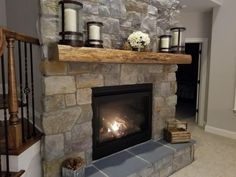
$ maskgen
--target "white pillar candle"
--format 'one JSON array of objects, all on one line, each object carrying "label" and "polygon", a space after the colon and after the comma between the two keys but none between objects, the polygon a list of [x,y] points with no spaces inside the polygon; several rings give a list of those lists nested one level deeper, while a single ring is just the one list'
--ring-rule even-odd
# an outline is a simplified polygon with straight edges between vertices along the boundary
[{"label": "white pillar candle", "polygon": [[100,35],[100,26],[94,25],[90,25],[89,28],[89,39],[92,40],[101,40]]},{"label": "white pillar candle", "polygon": [[161,38],[161,48],[169,48],[170,44],[170,38],[168,37],[164,38]]},{"label": "white pillar candle", "polygon": [[172,46],[178,46],[178,42],[179,36],[180,34],[180,43],[179,43],[181,46],[182,40],[181,42],[182,36],[182,32],[178,33],[180,32],[176,31],[174,33],[173,31],[172,38]]},{"label": "white pillar candle", "polygon": [[76,32],[77,30],[77,14],[76,10],[70,8],[66,8],[64,11],[64,31],[69,31]]}]

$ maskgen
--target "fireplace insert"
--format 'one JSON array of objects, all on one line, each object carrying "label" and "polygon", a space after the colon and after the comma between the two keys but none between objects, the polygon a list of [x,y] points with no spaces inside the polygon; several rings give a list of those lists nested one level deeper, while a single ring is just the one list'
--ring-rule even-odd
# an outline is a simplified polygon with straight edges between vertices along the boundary
[{"label": "fireplace insert", "polygon": [[95,160],[119,151],[142,142],[149,140],[151,137],[152,107],[152,84],[137,84],[135,85],[112,86],[106,87],[98,87],[92,89],[92,96],[93,118],[92,122],[93,130],[93,160]]}]

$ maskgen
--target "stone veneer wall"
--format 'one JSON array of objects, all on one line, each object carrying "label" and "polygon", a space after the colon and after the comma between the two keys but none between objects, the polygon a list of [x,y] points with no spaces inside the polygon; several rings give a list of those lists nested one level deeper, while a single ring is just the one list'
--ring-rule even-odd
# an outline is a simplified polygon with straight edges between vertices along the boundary
[{"label": "stone veneer wall", "polygon": [[[164,31],[170,27],[170,22],[167,20],[169,15],[166,11],[165,7],[159,2],[161,0],[76,0],[82,2],[84,6],[83,11],[83,19],[82,28],[86,30],[85,25],[87,21],[99,21],[104,23],[103,32],[104,48],[121,48],[123,44],[127,39],[128,35],[135,31],[140,30],[149,34],[151,39],[151,43],[149,46],[150,50],[156,51],[157,45],[157,36],[163,34]],[[41,8],[41,16],[40,20],[41,28],[41,38],[44,45],[44,50],[45,58],[48,58],[47,49],[48,45],[55,42],[59,41],[59,33],[60,29],[59,20],[59,9],[58,4],[59,0],[40,0]]]},{"label": "stone veneer wall", "polygon": [[41,66],[41,70],[43,74],[44,94],[43,104],[44,110],[42,117],[43,128],[45,135],[44,146],[44,175],[47,177],[56,177],[60,176],[60,166],[62,161],[68,157],[78,155],[86,159],[87,164],[91,163],[92,140],[92,127],[91,88],[96,87],[131,84],[142,83],[153,83],[153,130],[152,135],[154,139],[160,138],[164,125],[164,121],[175,117],[175,107],[177,99],[176,94],[176,81],[175,72],[177,69],[177,65],[162,65],[128,64],[100,64],[86,63],[54,62],[44,61]]}]

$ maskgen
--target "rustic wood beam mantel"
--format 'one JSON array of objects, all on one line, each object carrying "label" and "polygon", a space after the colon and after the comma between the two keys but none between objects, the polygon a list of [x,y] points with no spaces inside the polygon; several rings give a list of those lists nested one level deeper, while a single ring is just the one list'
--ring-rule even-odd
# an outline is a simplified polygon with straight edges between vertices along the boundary
[{"label": "rustic wood beam mantel", "polygon": [[73,47],[65,45],[58,45],[58,52],[59,56],[58,59],[59,61],[70,62],[83,62],[104,63],[121,63],[154,64],[190,64],[192,60],[190,55],[180,54],[161,53],[153,52],[139,52],[126,50],[108,49],[99,48],[77,47]]}]

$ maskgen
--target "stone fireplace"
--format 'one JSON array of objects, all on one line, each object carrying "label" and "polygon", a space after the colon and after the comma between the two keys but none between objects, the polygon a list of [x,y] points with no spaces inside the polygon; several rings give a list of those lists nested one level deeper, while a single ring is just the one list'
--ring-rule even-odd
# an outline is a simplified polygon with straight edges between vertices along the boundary
[{"label": "stone fireplace", "polygon": [[45,134],[44,149],[44,175],[52,177],[60,174],[60,167],[61,163],[65,158],[78,155],[86,159],[86,163],[90,164],[92,160],[92,136],[94,132],[92,130],[92,120],[93,116],[92,103],[93,96],[92,91],[96,86],[96,89],[111,86],[119,86],[139,84],[152,84],[152,120],[151,124],[152,130],[151,135],[152,139],[159,139],[162,135],[162,130],[164,126],[164,122],[168,119],[172,119],[175,115],[176,94],[176,83],[175,72],[177,69],[177,65],[143,64],[105,64],[87,63],[67,62],[45,61],[41,63],[41,70],[43,75],[44,91],[43,104],[44,110],[42,117],[43,130]]}]

